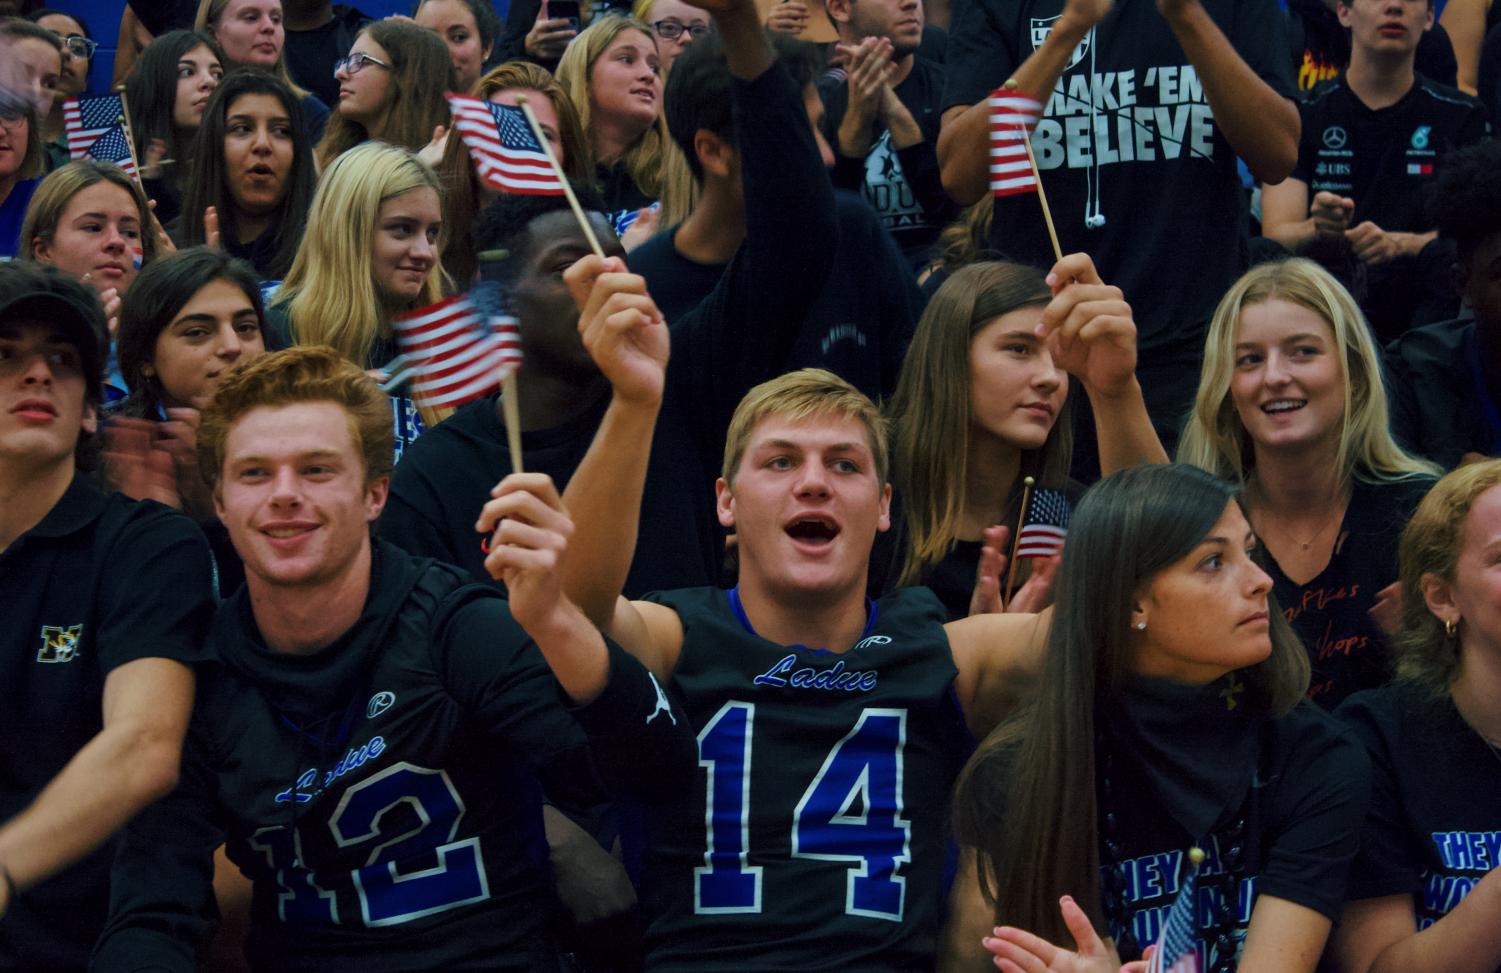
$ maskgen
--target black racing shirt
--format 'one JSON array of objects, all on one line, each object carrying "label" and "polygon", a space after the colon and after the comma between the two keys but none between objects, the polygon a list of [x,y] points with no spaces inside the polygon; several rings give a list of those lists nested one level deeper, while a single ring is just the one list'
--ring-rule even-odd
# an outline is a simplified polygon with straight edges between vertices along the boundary
[{"label": "black racing shirt", "polygon": [[1300,106],[1302,129],[1298,161],[1291,177],[1307,184],[1310,196],[1323,190],[1354,199],[1355,206],[1350,225],[1370,221],[1388,232],[1426,232],[1434,227],[1424,211],[1426,189],[1435,181],[1446,154],[1479,141],[1490,132],[1485,111],[1478,99],[1418,76],[1412,88],[1395,105],[1375,110],[1368,108],[1341,77],[1318,86]]},{"label": "black racing shirt", "polygon": [[1318,575],[1301,585],[1291,582],[1268,552],[1266,562],[1278,604],[1307,650],[1314,670],[1308,696],[1321,706],[1330,710],[1351,693],[1383,685],[1390,679],[1389,641],[1370,613],[1380,591],[1398,579],[1397,546],[1402,530],[1434,481],[1428,477],[1416,477],[1405,480],[1377,483],[1356,479],[1330,562]]},{"label": "black racing shirt", "polygon": [[1454,909],[1483,877],[1501,864],[1501,759],[1463,719],[1448,696],[1433,699],[1411,685],[1399,683],[1382,689],[1359,693],[1347,700],[1336,713],[1366,746],[1372,763],[1372,801],[1361,832],[1360,851],[1352,870],[1347,897],[1352,900],[1411,893],[1418,930],[1426,929]]},{"label": "black racing shirt", "polygon": [[[204,636],[213,607],[209,550],[201,532],[188,518],[157,503],[103,494],[84,476],[78,474],[51,512],[0,554],[0,680],[7,698],[0,710],[0,823],[26,808],[74,755],[103,729],[101,706],[105,680],[114,669],[139,659],[156,656],[195,665],[209,658]],[[0,922],[0,969],[83,970],[90,946],[104,923],[112,842],[73,867],[20,895]]]}]

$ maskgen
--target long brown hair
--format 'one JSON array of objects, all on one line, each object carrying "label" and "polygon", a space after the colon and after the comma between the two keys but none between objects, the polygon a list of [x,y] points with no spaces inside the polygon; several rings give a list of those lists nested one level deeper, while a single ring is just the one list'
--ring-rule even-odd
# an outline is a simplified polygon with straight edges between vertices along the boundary
[{"label": "long brown hair", "polygon": [[[1113,474],[1089,489],[1075,511],[1055,588],[1055,609],[1037,697],[983,740],[959,776],[954,800],[956,833],[961,842],[977,850],[981,888],[1000,922],[1022,927],[1058,944],[1072,941],[1056,906],[1061,895],[1071,894],[1106,935],[1101,917],[1095,751],[1096,715],[1118,695],[1132,672],[1133,656],[1129,625],[1133,602],[1156,575],[1195,550],[1237,495],[1233,486],[1194,467],[1176,464],[1136,466]],[[1304,697],[1309,678],[1307,654],[1275,606],[1270,606],[1272,652],[1268,659],[1243,671],[1249,705],[1277,715],[1289,711]]]},{"label": "long brown hair", "polygon": [[[383,20],[370,23],[360,31],[380,45],[391,59],[391,79],[386,91],[385,116],[380,141],[416,152],[429,143],[437,126],[449,124],[449,112],[445,94],[451,83],[452,63],[446,44],[434,33],[407,21]],[[316,148],[316,159],[320,171],[325,170],[339,155],[371,138],[367,128],[335,109],[327,121],[323,136]]]},{"label": "long brown hair", "polygon": [[[949,553],[957,537],[966,499],[967,455],[972,419],[969,355],[974,336],[995,318],[1022,308],[1045,306],[1052,297],[1041,272],[1020,264],[991,261],[964,266],[940,287],[926,308],[909,347],[890,408],[894,437],[893,482],[902,503],[905,538],[904,564],[899,584],[916,584]],[[1071,415],[1066,403],[1041,449],[1021,451],[1020,475],[1033,475],[1040,485],[1057,488],[1065,482],[1072,451]]]},{"label": "long brown hair", "polygon": [[[483,205],[482,187],[466,146],[458,132],[450,132],[442,159],[436,168],[442,189],[444,218],[442,262],[457,290],[466,291],[478,267],[473,230],[474,222]],[[527,61],[508,61],[489,71],[476,84],[470,95],[485,101],[502,90],[517,89],[536,91],[550,100],[558,119],[558,135],[564,150],[563,171],[575,188],[593,185],[594,178],[587,144],[577,113],[563,88],[545,68]]]}]

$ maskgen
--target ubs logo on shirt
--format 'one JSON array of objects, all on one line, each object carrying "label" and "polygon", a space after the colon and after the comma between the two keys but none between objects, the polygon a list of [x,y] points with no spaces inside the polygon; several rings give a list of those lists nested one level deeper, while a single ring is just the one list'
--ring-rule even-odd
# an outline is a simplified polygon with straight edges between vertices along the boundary
[{"label": "ubs logo on shirt", "polygon": [[39,663],[66,663],[76,658],[81,641],[82,624],[68,626],[42,626],[40,633],[41,645],[36,658]]},{"label": "ubs logo on shirt", "polygon": [[[1034,50],[1040,48],[1052,31],[1056,22],[1061,18],[1062,14],[1044,18],[1033,17],[1030,21],[1030,28],[1031,40]],[[1088,52],[1095,34],[1095,29],[1091,28],[1072,52],[1064,70],[1071,69],[1080,63]]]}]

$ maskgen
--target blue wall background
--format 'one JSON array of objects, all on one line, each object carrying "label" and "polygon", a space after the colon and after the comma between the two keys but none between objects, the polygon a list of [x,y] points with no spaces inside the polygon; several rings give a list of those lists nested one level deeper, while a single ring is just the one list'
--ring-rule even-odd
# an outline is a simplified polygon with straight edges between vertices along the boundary
[{"label": "blue wall background", "polygon": [[[46,6],[82,17],[100,46],[91,67],[89,91],[96,92],[107,90],[112,72],[115,48],[118,37],[120,19],[126,0],[50,0]],[[381,17],[396,13],[408,14],[413,6],[413,0],[357,0],[353,5],[372,17]],[[501,0],[494,4],[503,20],[510,0]],[[140,0],[148,4],[152,0]]]}]

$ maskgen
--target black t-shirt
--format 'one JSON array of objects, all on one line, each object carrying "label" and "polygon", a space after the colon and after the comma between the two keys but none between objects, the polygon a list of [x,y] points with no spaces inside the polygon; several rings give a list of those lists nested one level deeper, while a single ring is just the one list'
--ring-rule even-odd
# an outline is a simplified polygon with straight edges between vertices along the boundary
[{"label": "black t-shirt", "polygon": [[699,739],[698,763],[680,766],[677,787],[661,789],[642,809],[646,833],[646,869],[641,892],[651,973],[755,970],[909,972],[930,966],[936,949],[945,855],[947,796],[970,741],[951,685],[956,674],[938,604],[925,589],[906,589],[871,605],[867,631],[845,654],[769,642],[754,633],[730,592],[708,588],[655,594],[651,599],[676,610],[685,630],[681,654],[667,689]]},{"label": "black t-shirt", "polygon": [[245,592],[225,603],[214,620],[214,640],[225,665],[201,687],[178,789],[128,827],[116,867],[110,923],[96,957],[96,970],[195,970],[193,947],[205,934],[204,910],[212,906],[212,849],[224,840],[229,858],[254,884],[247,954],[257,970],[500,970],[543,973],[557,968],[545,928],[549,890],[538,783],[581,804],[603,801],[590,769],[585,735],[563,708],[547,663],[494,591],[466,583],[457,570],[377,545],[367,603],[355,624],[328,647],[308,655],[275,653],[264,646]]},{"label": "black t-shirt", "polygon": [[836,163],[832,176],[837,187],[861,192],[914,270],[923,267],[931,257],[932,246],[943,228],[956,217],[958,210],[941,185],[936,150],[940,126],[942,97],[946,78],[943,67],[917,54],[907,77],[894,90],[923,133],[923,142],[898,150],[892,146],[890,133],[877,119],[873,126],[874,142],[864,158],[850,158],[840,153],[838,131],[848,107],[848,85],[844,79],[824,77],[817,85],[825,106],[824,133],[835,153]]},{"label": "black t-shirt", "polygon": [[[103,729],[101,706],[105,680],[113,669],[141,658],[160,657],[195,665],[208,659],[204,637],[213,605],[209,551],[201,533],[189,519],[159,504],[101,492],[80,474],[44,519],[0,553],[0,638],[8,647],[0,656],[0,684],[6,688],[6,701],[0,708],[0,822],[8,821],[30,804],[73,756]],[[20,895],[0,921],[0,970],[83,970],[106,914],[112,842],[74,866]]]},{"label": "black t-shirt", "polygon": [[1369,751],[1372,767],[1372,801],[1364,823],[1347,895],[1352,900],[1411,893],[1419,931],[1448,915],[1485,875],[1501,864],[1501,759],[1463,719],[1448,696],[1435,700],[1410,685],[1400,683],[1350,697],[1337,712]]},{"label": "black t-shirt", "polygon": [[1427,232],[1434,224],[1424,211],[1425,195],[1450,151],[1476,143],[1489,133],[1485,111],[1478,99],[1418,76],[1411,90],[1395,104],[1375,111],[1367,107],[1341,78],[1318,86],[1300,106],[1302,130],[1298,161],[1291,177],[1307,184],[1310,197],[1323,190],[1352,198],[1355,203],[1351,226],[1369,220],[1388,232]]},{"label": "black t-shirt", "polygon": [[[1154,943],[1181,884],[1187,850],[1196,844],[1208,854],[1198,875],[1201,929],[1215,929],[1220,893],[1213,887],[1238,849],[1241,862],[1230,881],[1236,895],[1233,936],[1238,957],[1257,896],[1265,894],[1309,908],[1333,920],[1341,913],[1347,870],[1356,852],[1359,822],[1366,809],[1369,767],[1359,743],[1336,720],[1306,702],[1287,715],[1271,721],[1262,730],[1259,767],[1241,814],[1233,816],[1244,824],[1238,843],[1223,826],[1208,836],[1190,834],[1161,808],[1155,792],[1127,762],[1117,763],[1111,776],[1111,812],[1117,816],[1121,858],[1112,863],[1105,847],[1100,848],[1104,884],[1121,881],[1124,914],[1108,916],[1116,943],[1124,942],[1128,929],[1139,948]],[[1198,948],[1211,954],[1199,966],[1207,971],[1220,958],[1213,944],[1217,937],[1206,932]]]},{"label": "black t-shirt", "polygon": [[[1165,345],[1202,355],[1203,322],[1247,261],[1244,199],[1235,156],[1216,125],[1197,73],[1154,3],[1129,0],[1117,4],[1074,51],[1055,91],[1034,93],[1046,97],[1045,115],[1031,137],[1062,251],[1088,251],[1107,282],[1122,288],[1133,307],[1140,337],[1142,384],[1151,396],[1158,366],[1179,373],[1181,364],[1152,354]],[[961,8],[949,39],[945,106],[979,104],[1014,73],[1044,39],[1064,8],[1064,0],[974,0]],[[1206,0],[1203,6],[1253,72],[1284,98],[1295,97],[1286,57],[1285,20],[1272,0]],[[1054,259],[1036,193],[997,199],[990,244],[1009,257],[1048,268]],[[1191,385],[1177,393],[1191,399]]]},{"label": "black t-shirt", "polygon": [[1351,693],[1384,685],[1390,678],[1387,637],[1370,613],[1380,591],[1398,579],[1397,546],[1402,530],[1434,481],[1426,476],[1377,484],[1356,478],[1331,559],[1323,571],[1303,585],[1292,583],[1268,552],[1266,562],[1278,604],[1309,653],[1313,673],[1308,696],[1325,709],[1332,709]]},{"label": "black t-shirt", "polygon": [[333,4],[333,18],[324,24],[309,30],[285,30],[284,62],[293,81],[311,92],[327,106],[337,106],[339,98],[339,83],[334,77],[334,62],[348,54],[359,30],[370,18],[361,11],[345,4]]},{"label": "black t-shirt", "polygon": [[[864,200],[852,192],[836,191],[838,242],[833,251],[833,265],[816,300],[798,320],[798,340],[782,369],[788,371],[806,367],[825,368],[839,375],[877,401],[893,393],[904,356],[924,303],[899,250]],[[680,255],[673,242],[676,227],[652,238],[628,255],[631,270],[645,277],[650,291],[668,321],[696,306],[709,293],[729,265],[704,265]],[[761,286],[776,287],[777,275],[768,273],[756,279]],[[787,250],[787,240],[776,238],[758,244]],[[742,149],[749,136],[746,129],[738,128]],[[753,203],[747,193],[747,213]]]},{"label": "black t-shirt", "polygon": [[1481,366],[1484,357],[1474,319],[1444,322],[1408,331],[1386,349],[1393,433],[1404,446],[1447,469],[1456,466],[1465,453],[1473,452],[1488,456],[1501,456],[1501,394],[1491,389]]}]

